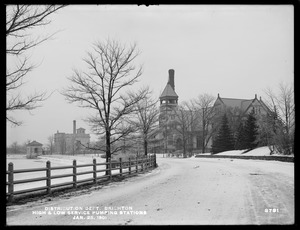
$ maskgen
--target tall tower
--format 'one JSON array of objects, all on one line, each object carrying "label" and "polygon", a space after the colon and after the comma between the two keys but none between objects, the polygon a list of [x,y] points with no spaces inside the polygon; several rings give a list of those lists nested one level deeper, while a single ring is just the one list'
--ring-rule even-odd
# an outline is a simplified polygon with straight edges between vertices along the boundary
[{"label": "tall tower", "polygon": [[171,69],[167,72],[169,72],[169,76],[168,81],[160,97],[160,111],[162,112],[166,110],[166,108],[171,109],[178,106],[178,96],[175,91],[174,71],[175,70]]},{"label": "tall tower", "polygon": [[163,133],[164,144],[164,150],[166,153],[172,151],[174,151],[174,131],[172,130],[172,126],[175,120],[174,119],[175,115],[174,114],[174,110],[176,110],[178,105],[178,96],[175,91],[174,69],[171,69],[168,71],[169,75],[168,81],[160,97],[160,108],[159,125]]}]

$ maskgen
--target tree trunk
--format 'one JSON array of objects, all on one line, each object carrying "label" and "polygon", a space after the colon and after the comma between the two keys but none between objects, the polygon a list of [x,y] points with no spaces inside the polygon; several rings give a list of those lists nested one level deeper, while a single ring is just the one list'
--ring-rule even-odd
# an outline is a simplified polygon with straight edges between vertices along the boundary
[{"label": "tree trunk", "polygon": [[183,158],[186,158],[186,140],[184,140],[183,143]]},{"label": "tree trunk", "polygon": [[203,132],[203,136],[202,147],[202,153],[205,153],[205,137]]},{"label": "tree trunk", "polygon": [[203,129],[202,136],[202,153],[206,152],[205,151],[205,125],[204,112],[204,108],[202,108],[203,113],[202,118],[203,121],[202,126],[202,131]]},{"label": "tree trunk", "polygon": [[144,140],[144,152],[145,156],[147,156],[148,150],[148,144],[147,140]]},{"label": "tree trunk", "polygon": [[[106,133],[106,164],[107,162],[108,164],[110,157],[111,159],[111,153],[110,146],[111,148],[110,143],[111,145],[110,140],[110,133],[108,130]],[[107,164],[106,167],[107,170],[105,175],[110,175],[111,171],[112,170],[108,170],[110,166]]]}]

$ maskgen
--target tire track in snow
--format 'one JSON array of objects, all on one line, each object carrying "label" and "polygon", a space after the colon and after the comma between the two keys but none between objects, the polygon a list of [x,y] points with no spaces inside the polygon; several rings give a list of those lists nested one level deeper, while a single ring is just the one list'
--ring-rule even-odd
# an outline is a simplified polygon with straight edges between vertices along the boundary
[{"label": "tire track in snow", "polygon": [[[73,197],[68,200],[63,199],[18,211],[9,213],[8,224],[15,224],[52,225],[53,223],[61,225],[145,225],[169,225],[184,224],[188,225],[233,224],[259,224],[272,222],[272,217],[264,215],[264,204],[281,204],[289,211],[280,213],[279,223],[286,224],[285,217],[289,220],[293,217],[293,197],[289,197],[293,188],[292,178],[279,174],[278,175],[268,171],[266,166],[271,166],[270,162],[256,164],[251,161],[246,162],[242,160],[224,160],[193,158],[186,159],[158,158],[159,168],[147,173],[112,184],[92,193],[78,197]],[[64,216],[34,218],[28,214],[31,210],[48,206],[60,206],[133,206],[135,210],[147,210],[147,216],[111,216],[106,220],[101,221],[95,220],[73,220]],[[261,191],[264,187],[276,190],[276,196],[263,197]],[[256,175],[249,175],[261,173],[268,175],[261,178]],[[276,178],[285,182],[276,183]],[[288,168],[293,166],[288,164]]]}]

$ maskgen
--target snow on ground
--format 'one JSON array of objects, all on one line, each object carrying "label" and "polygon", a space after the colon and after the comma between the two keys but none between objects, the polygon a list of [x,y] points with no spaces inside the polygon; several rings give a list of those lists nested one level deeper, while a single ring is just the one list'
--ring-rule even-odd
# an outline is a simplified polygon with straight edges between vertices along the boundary
[{"label": "snow on ground", "polygon": [[[40,156],[36,159],[26,159],[26,155],[8,155],[6,161],[7,161],[6,168],[8,170],[8,163],[11,162],[14,164],[14,170],[20,169],[39,168],[46,168],[46,162],[50,161],[52,167],[59,166],[70,166],[73,164],[73,160],[76,159],[77,165],[84,164],[92,164],[94,157],[97,163],[104,163],[106,160],[97,155],[75,155],[77,156],[69,155],[44,155]],[[269,156],[270,152],[267,146],[263,147],[260,147],[246,153],[241,153],[245,150],[238,150],[228,151],[216,154],[217,155],[228,155],[237,156],[241,155],[248,156]],[[28,183],[16,184],[14,187],[14,191],[18,191],[27,189],[46,186],[46,180]],[[14,180],[23,180],[33,178],[42,177],[46,177],[46,171],[40,171],[36,172],[15,174],[14,175]],[[52,185],[61,183],[70,182],[73,180],[72,176],[50,180]],[[72,168],[69,169],[51,170],[51,175],[72,174]],[[77,180],[92,178],[92,173],[81,175],[77,176]],[[81,167],[77,169],[77,172],[90,171],[92,170],[92,166],[87,167]],[[166,154],[157,154],[157,158],[163,158],[167,156]],[[97,170],[103,169],[106,167],[103,165],[101,166],[97,166]],[[104,175],[104,171],[99,173],[97,173],[97,177]],[[274,154],[271,156],[283,156],[278,154]],[[8,191],[8,186],[6,186],[6,191]],[[210,155],[210,153],[206,153],[206,155]],[[113,171],[116,173],[118,171]],[[194,157],[191,159],[195,159]]]},{"label": "snow on ground", "polygon": [[[25,155],[8,155],[6,161],[6,170],[8,170],[8,163],[12,162],[14,165],[14,170],[36,168],[46,168],[46,162],[49,161],[51,162],[51,167],[62,166],[69,166],[73,165],[73,160],[76,160],[77,165],[88,164],[93,164],[93,158],[95,158],[97,163],[104,163],[106,160],[95,155],[78,155],[74,156],[70,155],[42,155],[35,159],[27,159]],[[14,173],[14,180],[22,180],[42,177],[46,177],[46,171],[36,171],[38,172],[18,173]],[[45,180],[39,181],[27,183],[23,183],[14,185],[14,191],[18,191],[33,188],[46,186],[46,182]],[[51,170],[51,176],[58,175],[69,174],[73,172],[71,168],[66,169]],[[52,185],[61,183],[70,182],[74,179],[70,175],[70,177],[59,178],[50,180]],[[77,180],[92,178],[92,173],[86,174],[77,176]],[[92,171],[92,166],[87,167],[83,167],[77,168],[77,172]],[[106,167],[103,165],[97,166],[97,170],[103,169]],[[104,172],[97,173],[97,177],[104,175]],[[6,191],[8,191],[8,186],[6,186]]]},{"label": "snow on ground", "polygon": [[[281,154],[275,153],[271,155],[270,154],[270,150],[268,146],[262,146],[264,147],[259,147],[252,150],[248,152],[244,153],[242,153],[246,150],[235,150],[227,151],[215,154],[216,155],[227,155],[244,156],[284,156]],[[288,157],[293,157],[293,155],[289,155]]]},{"label": "snow on ground", "polygon": [[[37,202],[16,207],[12,206],[7,209],[7,225],[14,225],[178,225],[201,225],[252,224],[256,225],[267,224],[293,224],[295,220],[294,211],[294,163],[273,161],[230,159],[222,158],[174,158],[158,156],[157,161],[159,167],[148,173],[110,184],[98,190],[75,196],[70,195],[67,199],[60,197],[54,198],[50,201]],[[109,208],[132,207],[132,210],[146,212],[146,215],[132,215],[119,213],[112,215],[108,214],[103,215],[95,214],[90,210],[90,218],[84,214],[79,214],[52,215],[44,214],[38,215],[32,213],[36,211],[43,211],[47,207],[81,207],[85,211],[85,207],[102,210]],[[82,215],[82,219],[73,218]],[[98,220],[97,215],[104,218]],[[276,212],[268,211],[275,208]]]},{"label": "snow on ground", "polygon": [[230,150],[232,151],[227,151],[215,154],[216,155],[241,155],[244,150]]}]

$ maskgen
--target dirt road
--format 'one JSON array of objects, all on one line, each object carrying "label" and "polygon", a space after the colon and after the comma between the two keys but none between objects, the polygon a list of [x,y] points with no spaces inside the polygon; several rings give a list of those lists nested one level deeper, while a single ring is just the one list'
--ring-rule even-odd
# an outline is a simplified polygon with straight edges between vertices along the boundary
[{"label": "dirt road", "polygon": [[7,208],[7,225],[149,225],[198,225],[257,224],[294,224],[294,163],[252,160],[213,159],[194,158],[182,159],[157,157],[159,167],[151,172],[147,173],[105,186],[99,190],[78,196],[67,196],[54,198],[50,201],[37,202],[20,206],[12,206]]}]

